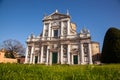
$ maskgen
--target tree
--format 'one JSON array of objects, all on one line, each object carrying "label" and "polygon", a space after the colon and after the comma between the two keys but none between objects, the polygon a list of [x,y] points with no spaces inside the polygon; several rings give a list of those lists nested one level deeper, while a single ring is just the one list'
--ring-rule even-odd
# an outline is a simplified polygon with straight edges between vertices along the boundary
[{"label": "tree", "polygon": [[120,30],[116,28],[109,28],[106,33],[104,39],[102,50],[101,58],[101,62],[106,63],[120,63]]},{"label": "tree", "polygon": [[15,58],[18,54],[22,54],[25,53],[25,49],[21,43],[19,41],[11,39],[9,39],[4,41],[3,40],[2,47],[2,48],[6,50],[5,56],[8,58]]}]

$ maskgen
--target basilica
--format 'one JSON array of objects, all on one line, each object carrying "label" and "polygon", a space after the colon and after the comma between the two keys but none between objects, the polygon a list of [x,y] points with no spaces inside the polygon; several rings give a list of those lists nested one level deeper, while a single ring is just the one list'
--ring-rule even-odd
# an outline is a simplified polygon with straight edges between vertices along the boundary
[{"label": "basilica", "polygon": [[36,36],[33,34],[32,34],[27,38],[26,43],[27,44],[26,51],[25,63],[32,64],[44,64],[48,65],[57,64],[68,64],[72,65],[77,64],[93,64],[93,63],[95,59],[93,56],[96,54],[100,53],[99,44],[100,43],[91,40],[91,36],[89,30],[84,27],[80,30],[78,31],[81,31],[77,33],[76,29],[77,27],[75,23],[71,22],[71,18],[68,11],[64,14],[57,11],[59,10],[56,10],[56,11],[50,14],[51,15],[46,15],[44,16],[42,21],[43,23],[43,29],[40,35]]}]

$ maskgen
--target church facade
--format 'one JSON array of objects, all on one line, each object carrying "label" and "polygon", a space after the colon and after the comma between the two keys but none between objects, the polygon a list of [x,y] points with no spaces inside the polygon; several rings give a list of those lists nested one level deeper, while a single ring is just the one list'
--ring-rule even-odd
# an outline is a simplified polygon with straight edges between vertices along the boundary
[{"label": "church facade", "polygon": [[[85,28],[83,28],[78,34],[76,31],[76,24],[71,22],[70,16],[68,12],[65,14],[63,14],[59,13],[56,9],[56,11],[49,15],[44,17],[42,21],[43,21],[43,29],[41,34],[35,37],[35,35],[31,34],[27,39],[26,43],[27,45],[26,52],[25,63],[36,64],[34,63],[41,64],[45,64],[49,65],[54,64],[89,64],[93,64],[93,62],[92,55],[95,54],[100,53],[99,48],[99,44],[100,43],[91,41],[91,36],[89,30],[88,30]],[[93,45],[95,46],[92,46]]]}]

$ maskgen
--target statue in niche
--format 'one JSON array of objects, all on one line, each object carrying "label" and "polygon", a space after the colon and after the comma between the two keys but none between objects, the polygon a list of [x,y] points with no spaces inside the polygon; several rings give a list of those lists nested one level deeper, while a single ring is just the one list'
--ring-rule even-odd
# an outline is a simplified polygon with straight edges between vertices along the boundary
[{"label": "statue in niche", "polygon": [[56,44],[54,44],[54,49],[58,49],[58,45]]},{"label": "statue in niche", "polygon": [[63,34],[66,35],[67,33],[67,28],[65,26],[63,29]]},{"label": "statue in niche", "polygon": [[63,45],[63,50],[64,56],[67,56],[67,45]]},{"label": "statue in niche", "polygon": [[47,46],[44,46],[44,51],[46,54],[47,50]]},{"label": "statue in niche", "polygon": [[45,36],[48,36],[48,30],[45,30]]}]

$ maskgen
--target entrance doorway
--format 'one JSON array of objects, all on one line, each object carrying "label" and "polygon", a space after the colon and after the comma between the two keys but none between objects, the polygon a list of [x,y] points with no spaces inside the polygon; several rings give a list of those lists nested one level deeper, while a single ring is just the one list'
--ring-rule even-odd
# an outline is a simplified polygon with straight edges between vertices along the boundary
[{"label": "entrance doorway", "polygon": [[78,64],[78,55],[74,55],[73,58],[74,64]]},{"label": "entrance doorway", "polygon": [[38,61],[38,56],[35,56],[35,65]]},{"label": "entrance doorway", "polygon": [[57,63],[57,59],[58,53],[57,52],[53,52],[52,55],[52,64],[56,64]]}]

